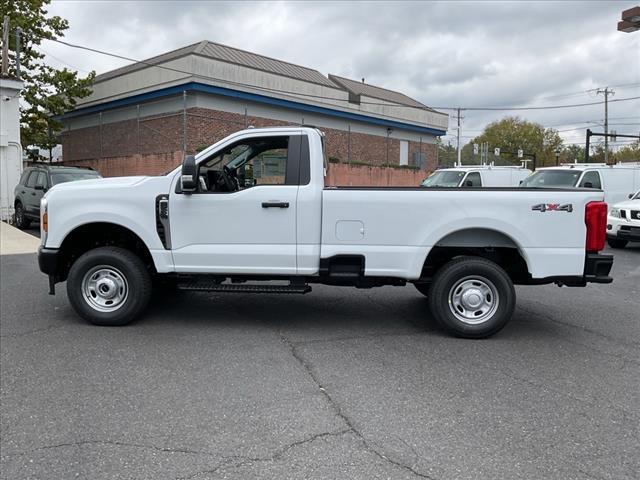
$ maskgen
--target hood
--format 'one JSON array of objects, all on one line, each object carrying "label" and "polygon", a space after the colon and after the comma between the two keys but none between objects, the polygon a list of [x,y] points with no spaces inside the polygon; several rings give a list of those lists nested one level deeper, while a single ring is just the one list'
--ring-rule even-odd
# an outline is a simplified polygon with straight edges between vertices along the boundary
[{"label": "hood", "polygon": [[78,190],[98,188],[105,188],[134,186],[151,177],[143,176],[129,176],[127,177],[118,177],[100,178],[74,181],[61,183],[52,187],[50,191]]},{"label": "hood", "polygon": [[613,205],[614,208],[623,209],[640,209],[640,199],[638,200],[628,200],[623,202],[617,203]]}]

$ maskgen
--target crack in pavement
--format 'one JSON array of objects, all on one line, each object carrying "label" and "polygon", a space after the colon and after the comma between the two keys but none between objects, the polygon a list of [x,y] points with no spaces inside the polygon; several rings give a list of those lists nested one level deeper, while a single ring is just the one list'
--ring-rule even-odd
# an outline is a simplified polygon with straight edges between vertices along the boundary
[{"label": "crack in pavement", "polygon": [[427,474],[417,471],[414,467],[393,459],[373,447],[371,443],[355,426],[353,422],[342,410],[339,404],[330,395],[319,380],[313,370],[311,366],[300,354],[297,350],[295,344],[291,342],[288,338],[281,334],[280,336],[281,340],[289,349],[292,355],[305,370],[309,376],[316,385],[328,403],[342,420],[348,428],[348,430],[354,434],[368,451],[384,461],[407,471],[418,477],[430,480],[436,480],[435,478]]},{"label": "crack in pavement", "polygon": [[[190,480],[202,475],[215,473],[224,467],[237,468],[255,463],[273,461],[277,460],[284,456],[288,451],[302,445],[313,442],[318,439],[322,438],[340,436],[351,432],[349,428],[331,432],[324,432],[316,434],[304,439],[296,441],[283,447],[275,452],[271,455],[266,457],[249,457],[240,455],[234,456],[224,456],[222,462],[212,469],[196,472],[186,477],[177,477],[176,480]],[[230,463],[231,460],[241,460],[234,464]]]},{"label": "crack in pavement", "polygon": [[139,448],[144,449],[158,451],[168,453],[179,453],[195,455],[212,456],[216,456],[214,453],[203,451],[179,448],[159,447],[154,445],[130,443],[126,442],[106,440],[81,440],[73,442],[69,442],[51,445],[47,445],[21,452],[2,454],[1,458],[7,457],[22,456],[41,451],[59,448],[72,447],[80,447],[86,445],[107,445],[121,447]]},{"label": "crack in pavement", "polygon": [[26,336],[39,333],[44,332],[50,331],[66,327],[68,325],[64,324],[62,325],[52,325],[45,327],[27,331],[23,332],[12,333],[1,335],[0,334],[0,338],[14,338]]}]

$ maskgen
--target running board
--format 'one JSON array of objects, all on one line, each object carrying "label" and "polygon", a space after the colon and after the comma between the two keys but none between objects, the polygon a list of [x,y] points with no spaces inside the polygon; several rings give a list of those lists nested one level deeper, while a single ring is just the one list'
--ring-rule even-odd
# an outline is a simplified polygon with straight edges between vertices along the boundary
[{"label": "running board", "polygon": [[311,291],[311,286],[305,284],[293,285],[245,284],[223,284],[210,281],[193,281],[195,282],[178,283],[177,287],[179,290],[192,291],[242,293],[266,293],[289,294],[305,294]]}]

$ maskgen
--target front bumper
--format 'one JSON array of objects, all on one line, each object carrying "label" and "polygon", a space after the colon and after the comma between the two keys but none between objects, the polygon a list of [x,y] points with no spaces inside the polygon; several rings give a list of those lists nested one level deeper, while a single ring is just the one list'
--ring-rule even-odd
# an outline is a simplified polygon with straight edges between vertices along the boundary
[{"label": "front bumper", "polygon": [[607,231],[606,233],[608,238],[628,240],[629,241],[640,242],[640,222],[633,220],[627,220],[616,217],[608,216],[607,221]]},{"label": "front bumper", "polygon": [[40,246],[38,250],[38,262],[40,270],[44,273],[48,275],[49,281],[49,294],[54,295],[55,293],[55,284],[58,279],[60,260],[60,254],[58,249],[51,249]]},{"label": "front bumper", "polygon": [[57,249],[46,248],[41,246],[38,250],[38,262],[40,270],[44,273],[48,275],[53,275],[55,276],[58,270],[59,260],[59,250]]}]

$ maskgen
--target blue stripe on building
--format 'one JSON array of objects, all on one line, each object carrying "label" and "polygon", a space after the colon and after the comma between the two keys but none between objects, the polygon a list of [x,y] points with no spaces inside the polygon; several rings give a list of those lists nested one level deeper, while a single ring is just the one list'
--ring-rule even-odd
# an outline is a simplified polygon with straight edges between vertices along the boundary
[{"label": "blue stripe on building", "polygon": [[183,91],[190,92],[198,92],[224,96],[301,111],[309,112],[387,127],[400,129],[439,136],[446,134],[446,130],[442,130],[373,117],[366,115],[354,113],[282,99],[195,82],[189,82],[182,84],[103,103],[98,105],[81,108],[54,118],[61,120],[77,117],[121,107],[128,106],[164,97],[182,94]]}]

